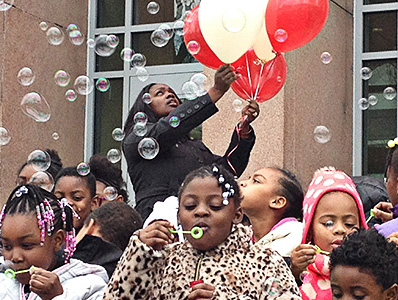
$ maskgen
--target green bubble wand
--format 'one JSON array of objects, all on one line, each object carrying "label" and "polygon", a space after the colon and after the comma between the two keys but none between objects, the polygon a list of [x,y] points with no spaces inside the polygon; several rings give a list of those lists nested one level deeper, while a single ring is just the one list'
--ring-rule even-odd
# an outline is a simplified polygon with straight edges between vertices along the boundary
[{"label": "green bubble wand", "polygon": [[[200,239],[203,235],[203,229],[199,227],[193,227],[191,230],[187,231],[183,231],[181,232],[185,234],[189,234],[195,239]],[[169,231],[172,233],[177,233],[180,232],[171,228],[169,228]]]},{"label": "green bubble wand", "polygon": [[329,255],[332,253],[327,251],[322,250],[319,246],[315,245],[314,245],[316,249],[316,252],[319,253],[327,255]]},{"label": "green bubble wand", "polygon": [[369,222],[373,217],[375,217],[373,210],[370,210],[370,216],[367,218],[366,223],[370,223]]},{"label": "green bubble wand", "polygon": [[6,277],[10,279],[14,279],[16,276],[17,275],[22,273],[26,273],[31,271],[36,268],[33,266],[32,266],[28,269],[16,271],[12,269],[7,269],[4,273]]}]

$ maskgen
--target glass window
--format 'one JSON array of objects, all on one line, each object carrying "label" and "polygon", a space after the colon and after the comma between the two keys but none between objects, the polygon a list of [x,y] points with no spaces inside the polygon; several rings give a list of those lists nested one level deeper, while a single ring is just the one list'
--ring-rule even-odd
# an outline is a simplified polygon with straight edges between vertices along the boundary
[{"label": "glass window", "polygon": [[116,71],[123,70],[124,61],[121,58],[120,54],[122,50],[124,47],[124,35],[122,34],[118,34],[116,35],[119,39],[119,43],[115,50],[115,52],[111,55],[107,57],[99,56],[100,55],[95,55],[96,63],[96,67],[95,71],[97,72],[110,71]]},{"label": "glass window", "polygon": [[124,26],[125,20],[125,0],[111,0],[113,1],[105,0],[97,0],[97,7],[98,5],[97,14],[97,28],[111,27]]},{"label": "glass window", "polygon": [[385,97],[383,92],[388,87],[396,89],[397,73],[397,64],[396,60],[378,60],[376,61],[368,61],[364,62],[364,67],[369,67],[372,71],[372,75],[370,79],[363,82],[363,97],[369,99],[370,95],[376,97],[377,101],[376,105],[370,105],[368,109],[363,112],[363,164],[363,175],[372,175],[381,177],[384,172],[384,168],[387,151],[386,145],[388,141],[396,136],[397,126],[397,100],[396,96],[390,100]]},{"label": "glass window", "polygon": [[363,4],[376,4],[391,3],[397,2],[398,0],[393,1],[395,0],[364,0]]},{"label": "glass window", "polygon": [[363,46],[364,52],[368,52],[387,51],[397,50],[397,11],[387,11],[389,12],[367,13],[364,14],[364,29],[363,27],[364,42]]}]

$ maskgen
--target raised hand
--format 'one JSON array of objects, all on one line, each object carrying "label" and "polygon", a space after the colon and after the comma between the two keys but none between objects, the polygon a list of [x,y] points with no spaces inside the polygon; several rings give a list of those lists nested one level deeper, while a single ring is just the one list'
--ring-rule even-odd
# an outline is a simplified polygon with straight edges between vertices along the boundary
[{"label": "raised hand", "polygon": [[173,243],[175,241],[175,237],[169,230],[169,228],[173,228],[173,226],[169,221],[160,220],[152,223],[147,227],[139,231],[139,239],[144,243],[156,250],[161,250],[165,245]]},{"label": "raised hand", "polygon": [[45,300],[49,300],[55,298],[55,297],[63,294],[63,288],[61,284],[58,276],[56,273],[45,270],[41,268],[34,268],[31,272],[30,270],[31,278],[29,283],[32,292],[36,293],[41,299]]}]

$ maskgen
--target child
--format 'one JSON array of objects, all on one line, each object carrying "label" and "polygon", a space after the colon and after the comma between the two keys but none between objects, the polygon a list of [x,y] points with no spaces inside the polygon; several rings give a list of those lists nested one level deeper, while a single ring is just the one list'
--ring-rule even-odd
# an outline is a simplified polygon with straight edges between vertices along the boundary
[{"label": "child", "polygon": [[99,206],[98,198],[96,195],[96,183],[94,175],[90,173],[85,176],[80,175],[77,171],[76,167],[65,167],[60,171],[55,179],[54,194],[60,199],[65,197],[74,210],[77,214],[73,221],[74,227],[77,232],[82,228],[85,220],[91,212]]},{"label": "child", "polygon": [[190,230],[198,225],[203,231],[203,236],[197,240],[187,234],[187,242],[172,244],[173,236],[169,231],[172,227],[168,221],[156,221],[132,237],[108,286],[104,299],[250,299],[269,299],[271,294],[277,299],[300,299],[298,289],[288,268],[282,258],[274,251],[251,245],[251,234],[250,229],[240,224],[242,213],[239,206],[241,198],[238,185],[231,174],[227,173],[220,167],[215,165],[197,169],[186,176],[179,193],[179,206],[178,219],[184,230]]},{"label": "child", "polygon": [[330,273],[332,291],[333,295],[333,299],[359,299],[382,300],[394,300],[398,299],[398,251],[395,245],[387,241],[384,237],[373,230],[368,231],[361,229],[348,235],[340,247],[336,248],[331,254]]},{"label": "child", "polygon": [[[68,299],[102,299],[104,291],[108,278],[105,270],[101,267],[93,265],[87,265],[78,260],[70,259],[73,254],[75,246],[75,239],[73,229],[72,208],[64,201],[60,201],[52,194],[34,185],[24,185],[14,189],[3,208],[0,218],[0,225],[4,259],[11,262],[15,271],[27,270],[33,267],[32,271],[17,274],[15,279],[6,278],[5,274],[0,274],[0,299],[27,299],[31,300]],[[56,253],[63,248],[64,257],[57,257]]]},{"label": "child", "polygon": [[[308,188],[303,204],[304,229],[303,232],[302,244],[293,250],[291,256],[292,261],[291,268],[297,280],[303,275],[303,283],[300,289],[303,299],[331,299],[331,292],[328,262],[329,258],[328,254],[334,249],[340,246],[345,236],[355,228],[361,227],[368,228],[365,217],[362,202],[353,182],[343,171],[338,171],[330,167],[321,169],[314,173],[314,177]],[[308,267],[308,271],[304,272]]]},{"label": "child", "polygon": [[257,171],[248,179],[240,182],[240,187],[243,197],[241,205],[243,211],[249,218],[254,233],[253,240],[259,244],[275,250],[284,257],[289,257],[292,250],[301,243],[303,226],[297,219],[302,219],[302,204],[304,196],[302,188],[295,175],[287,170],[276,168],[264,168]]}]

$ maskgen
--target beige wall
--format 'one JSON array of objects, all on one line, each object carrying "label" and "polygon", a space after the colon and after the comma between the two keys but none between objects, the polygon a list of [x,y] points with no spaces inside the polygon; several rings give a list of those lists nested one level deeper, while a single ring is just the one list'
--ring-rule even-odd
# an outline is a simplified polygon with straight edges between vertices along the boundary
[{"label": "beige wall", "polygon": [[[5,12],[0,12],[0,24],[1,28],[0,45],[1,57],[0,61],[1,79],[0,93],[1,113],[1,125],[9,130],[12,138],[8,145],[0,147],[0,203],[4,202],[15,183],[17,169],[27,158],[30,152],[39,148],[52,148],[58,151],[65,166],[75,164],[83,160],[84,134],[84,115],[85,97],[79,95],[78,99],[72,103],[65,100],[64,94],[66,90],[73,87],[73,82],[76,77],[86,73],[86,44],[79,46],[73,45],[66,35],[64,42],[58,46],[51,45],[47,42],[45,33],[39,27],[40,21],[47,20],[61,25],[66,28],[68,24],[73,23],[77,24],[83,33],[87,34],[87,1],[39,0],[15,0],[15,6],[21,9],[13,8]],[[41,94],[48,101],[52,112],[50,120],[45,123],[38,123],[21,112],[20,105],[21,99],[27,92],[35,91]],[[31,86],[25,87],[20,85],[17,80],[17,73],[24,66],[30,67],[36,73],[36,80]],[[55,85],[53,78],[55,72],[62,68],[71,74],[71,82],[66,88]],[[57,141],[52,138],[52,132],[56,132],[60,135]]]}]

